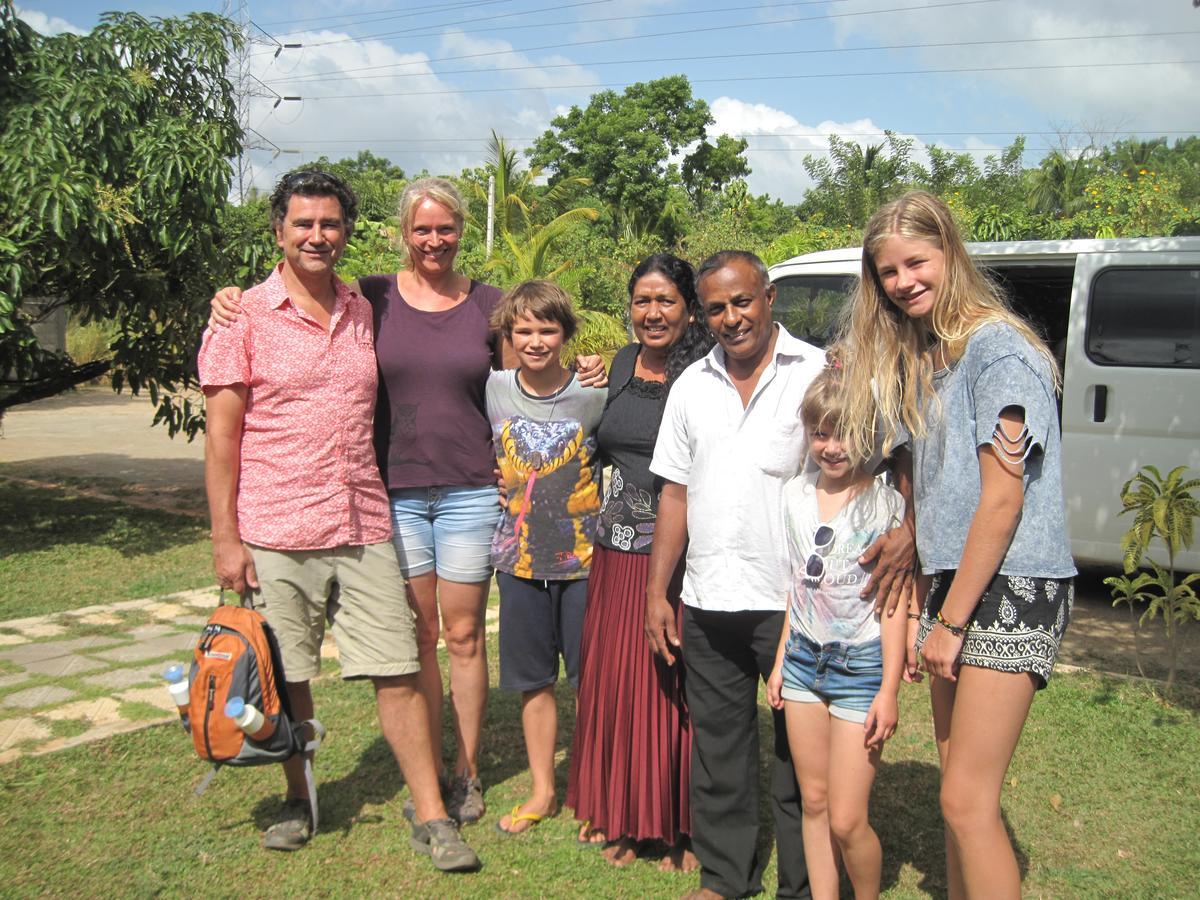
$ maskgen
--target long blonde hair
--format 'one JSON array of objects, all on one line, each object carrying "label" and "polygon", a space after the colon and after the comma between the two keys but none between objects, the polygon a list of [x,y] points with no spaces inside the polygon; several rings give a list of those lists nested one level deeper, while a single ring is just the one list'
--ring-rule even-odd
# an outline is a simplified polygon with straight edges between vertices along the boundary
[{"label": "long blonde hair", "polygon": [[[1012,310],[996,285],[971,260],[949,208],[938,198],[925,191],[912,191],[878,209],[864,229],[861,275],[851,301],[843,309],[839,340],[848,358],[845,382],[847,412],[842,440],[854,456],[871,456],[877,434],[875,410],[881,415],[884,446],[893,444],[901,423],[915,439],[927,434],[925,404],[933,397],[931,345],[940,343],[947,364],[960,358],[972,333],[989,322],[1004,322],[1016,329],[1047,362],[1057,391],[1060,384],[1057,363],[1042,338]],[[928,242],[944,254],[942,282],[929,318],[915,319],[899,310],[886,295],[874,259],[884,242],[892,236]]]}]

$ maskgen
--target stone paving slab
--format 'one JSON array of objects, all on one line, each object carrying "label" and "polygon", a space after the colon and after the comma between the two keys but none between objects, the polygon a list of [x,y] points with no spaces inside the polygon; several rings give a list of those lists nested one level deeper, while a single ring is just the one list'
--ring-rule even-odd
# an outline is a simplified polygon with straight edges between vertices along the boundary
[{"label": "stone paving slab", "polygon": [[98,658],[119,663],[132,663],[165,656],[182,651],[190,651],[195,647],[198,635],[191,633],[173,633],[130,644],[89,654]]},{"label": "stone paving slab", "polygon": [[31,717],[21,717],[10,719],[0,720],[0,751],[4,751],[22,742],[45,740],[51,736],[51,731],[42,720]]},{"label": "stone paving slab", "polygon": [[29,680],[30,676],[28,672],[19,672],[0,677],[0,689],[5,689],[11,687]]},{"label": "stone paving slab", "polygon": [[106,662],[78,655],[70,654],[26,663],[24,667],[27,671],[41,675],[58,678],[69,677],[79,674],[93,671],[106,666]]},{"label": "stone paving slab", "polygon": [[93,699],[76,701],[40,714],[49,720],[68,720],[81,719],[86,720],[95,725],[111,724],[122,720],[120,713],[120,702],[107,696]]},{"label": "stone paving slab", "polygon": [[135,640],[140,641],[175,633],[175,629],[168,625],[159,623],[160,624],[149,624],[136,627],[127,632],[127,636]]},{"label": "stone paving slab", "polygon": [[174,716],[178,716],[178,709],[166,689],[162,686],[157,686],[127,690],[117,695],[118,699],[125,702],[131,702],[152,705]]},{"label": "stone paving slab", "polygon": [[162,662],[138,668],[118,668],[105,672],[88,676],[81,680],[85,683],[92,686],[108,688],[112,690],[120,690],[151,681],[161,681],[165,666]]},{"label": "stone paving slab", "polygon": [[23,645],[13,649],[0,651],[0,658],[24,667],[31,663],[112,646],[121,643],[122,637],[114,636],[90,635],[83,637],[62,641],[50,641]]},{"label": "stone paving slab", "polygon": [[77,692],[71,689],[57,685],[43,685],[12,693],[0,700],[0,704],[12,708],[22,708],[31,709],[53,703],[59,703],[77,696]]}]

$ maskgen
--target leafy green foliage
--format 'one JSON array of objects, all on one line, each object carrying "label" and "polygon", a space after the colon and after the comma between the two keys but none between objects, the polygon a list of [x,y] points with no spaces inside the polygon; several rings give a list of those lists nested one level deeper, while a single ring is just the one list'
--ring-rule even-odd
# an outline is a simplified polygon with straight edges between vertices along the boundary
[{"label": "leafy green foliage", "polygon": [[[1122,487],[1122,514],[1132,513],[1135,520],[1122,538],[1125,575],[1104,579],[1113,591],[1114,603],[1148,604],[1138,623],[1139,627],[1148,620],[1161,616],[1167,634],[1169,650],[1168,690],[1175,682],[1181,626],[1190,620],[1200,620],[1200,601],[1194,589],[1200,573],[1192,573],[1176,583],[1175,554],[1191,546],[1194,535],[1194,520],[1200,513],[1200,503],[1191,492],[1200,487],[1200,479],[1185,479],[1187,466],[1176,467],[1164,478],[1155,466],[1147,465]],[[1156,537],[1167,550],[1167,566],[1163,567],[1146,555]],[[1148,565],[1153,573],[1135,572],[1141,565]]]},{"label": "leafy green foliage", "polygon": [[[745,143],[726,138],[713,145],[706,142],[706,130],[713,120],[706,101],[694,98],[688,78],[678,75],[631,85],[620,95],[610,90],[594,94],[585,110],[577,106],[552,120],[550,129],[537,139],[529,154],[533,163],[551,172],[551,186],[570,176],[588,178],[597,197],[613,209],[642,223],[657,223],[662,237],[674,239],[676,218],[662,215],[673,203],[673,190],[686,185],[695,197],[717,190],[748,167],[737,162]],[[698,145],[682,159],[682,168],[672,160],[691,144]]]},{"label": "leafy green foliage", "polygon": [[[214,275],[227,272],[218,239],[222,211],[232,178],[229,160],[241,148],[233,92],[224,75],[230,46],[240,39],[233,22],[208,13],[153,21],[131,13],[106,13],[91,34],[44,37],[16,18],[11,1],[0,4],[0,56],[6,69],[0,91],[0,371],[9,373],[0,387],[0,413],[11,405],[50,395],[110,369],[115,388],[148,389],[169,429],[194,434],[199,422],[187,401],[173,402],[172,396],[195,383],[190,367]],[[118,324],[109,359],[78,366],[69,356],[42,351],[33,340],[28,298],[49,297],[85,323],[101,318]]]},{"label": "leafy green foliage", "polygon": [[830,135],[828,158],[804,157],[803,166],[815,183],[801,205],[801,213],[806,216],[821,214],[826,222],[851,224],[861,228],[880,205],[898,196],[912,184],[916,173],[909,160],[912,150],[912,139],[900,139],[890,131],[885,131],[885,143],[865,146]]}]

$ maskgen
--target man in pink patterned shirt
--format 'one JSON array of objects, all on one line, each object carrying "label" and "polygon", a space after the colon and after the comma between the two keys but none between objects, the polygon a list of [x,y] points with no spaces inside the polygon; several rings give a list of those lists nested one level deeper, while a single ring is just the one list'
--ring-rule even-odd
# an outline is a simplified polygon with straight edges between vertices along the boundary
[{"label": "man in pink patterned shirt", "polygon": [[[411,792],[414,808],[412,845],[445,871],[477,869],[480,860],[461,838],[442,801],[433,759],[425,701],[415,684],[419,669],[414,621],[391,539],[389,502],[376,465],[371,439],[377,374],[370,305],[332,273],[351,232],[358,202],[336,176],[310,169],[285,176],[271,198],[272,225],[284,257],[266,281],[242,295],[243,314],[228,328],[206,331],[199,357],[200,380],[207,400],[206,482],[212,525],[214,565],[221,587],[256,597],[280,643],[291,706],[297,721],[314,716],[310,679],[318,673],[326,617],[330,620],[344,678],[371,678],[382,728]],[[284,764],[288,792],[279,819],[263,835],[264,848],[298,850],[313,834],[302,758]]]}]

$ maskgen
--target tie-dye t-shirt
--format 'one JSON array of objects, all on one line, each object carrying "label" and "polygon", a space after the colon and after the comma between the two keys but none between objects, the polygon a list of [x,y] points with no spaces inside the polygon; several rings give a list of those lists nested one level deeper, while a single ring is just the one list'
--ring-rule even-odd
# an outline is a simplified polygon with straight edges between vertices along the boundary
[{"label": "tie-dye t-shirt", "polygon": [[606,390],[580,386],[573,377],[554,395],[540,398],[525,391],[517,380],[517,369],[491,373],[486,387],[486,400],[498,465],[508,495],[492,543],[492,566],[517,577],[540,580],[580,580],[588,575],[600,508],[599,483],[595,436],[607,395]]},{"label": "tie-dye t-shirt", "polygon": [[[904,501],[900,494],[879,476],[828,522],[820,521],[815,490],[819,470],[805,472],[790,480],[784,488],[783,508],[784,526],[790,564],[789,611],[790,627],[819,644],[834,642],[858,644],[878,639],[881,633],[873,601],[865,601],[859,596],[873,567],[863,568],[857,559],[880,535],[900,522],[904,512]],[[816,531],[823,525],[831,527],[834,534],[832,543],[822,547],[815,546]],[[816,578],[809,571],[820,572]]]}]

